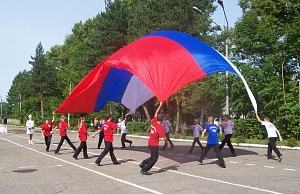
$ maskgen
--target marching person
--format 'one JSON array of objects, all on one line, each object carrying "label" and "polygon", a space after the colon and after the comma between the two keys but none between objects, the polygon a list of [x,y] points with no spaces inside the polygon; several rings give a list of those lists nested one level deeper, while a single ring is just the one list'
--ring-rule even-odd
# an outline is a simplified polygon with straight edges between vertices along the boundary
[{"label": "marching person", "polygon": [[93,134],[92,138],[94,138],[100,131],[104,131],[104,137],[105,147],[103,151],[99,156],[95,162],[98,166],[103,166],[101,163],[102,160],[109,151],[111,158],[113,164],[117,165],[122,163],[118,162],[114,154],[113,142],[114,136],[114,129],[115,131],[118,127],[117,124],[113,123],[112,120],[113,118],[111,114],[107,114],[106,118],[106,122],[103,125],[97,132]]},{"label": "marching person", "polygon": [[55,113],[53,113],[52,116],[52,120],[50,121],[47,119],[46,119],[44,124],[42,125],[41,132],[45,141],[46,147],[46,151],[49,152],[49,149],[51,144],[52,134],[51,135],[52,128],[54,121],[55,117]]},{"label": "marching person", "polygon": [[90,159],[90,158],[87,153],[87,143],[86,143],[88,135],[89,135],[88,132],[87,128],[85,124],[85,117],[80,117],[78,121],[78,138],[80,141],[81,142],[79,146],[76,150],[73,156],[74,159],[78,160],[78,158],[77,158],[81,151],[82,149],[83,151],[84,160],[85,159]]},{"label": "marching person", "polygon": [[32,139],[34,132],[34,120],[33,122],[32,117],[31,113],[28,117],[28,120],[26,122],[26,133],[28,136],[28,141],[29,145],[33,145]]},{"label": "marching person", "polygon": [[199,125],[199,121],[198,119],[194,119],[194,125],[189,126],[193,129],[193,133],[194,139],[192,145],[192,146],[187,154],[193,153],[192,152],[196,143],[200,146],[201,150],[203,150],[203,147],[199,140],[200,132],[201,131],[203,131],[203,128]]},{"label": "marching person", "polygon": [[219,149],[218,134],[220,132],[220,128],[215,124],[213,123],[214,119],[212,116],[209,116],[208,119],[208,124],[206,125],[204,130],[202,134],[202,138],[203,138],[205,133],[208,132],[207,144],[204,150],[201,154],[200,158],[199,163],[201,166],[203,164],[203,160],[205,156],[212,147],[218,159],[219,163],[221,167],[226,168],[226,167],[222,154]]},{"label": "marching person", "polygon": [[[100,149],[100,147],[104,138],[104,131],[102,131],[99,133],[99,137],[98,144],[97,148]],[[102,127],[105,121],[104,119],[101,119],[98,126],[98,130]]]},{"label": "marching person", "polygon": [[236,157],[236,154],[234,149],[231,143],[232,132],[232,128],[235,127],[238,131],[240,134],[240,131],[236,124],[230,120],[229,119],[229,115],[224,115],[223,117],[223,121],[222,121],[220,126],[224,129],[224,134],[225,136],[222,142],[219,146],[220,152],[226,143],[227,143],[227,145],[230,149],[231,153],[233,157]]},{"label": "marching person", "polygon": [[160,104],[156,111],[153,119],[152,119],[150,136],[148,140],[148,144],[151,156],[148,158],[142,161],[143,162],[139,165],[141,169],[140,173],[142,173],[142,175],[152,175],[148,171],[154,166],[157,161],[159,156],[158,154],[158,150],[159,138],[163,138],[168,147],[170,146],[164,132],[164,128],[161,125],[163,118],[161,114],[158,114],[159,111],[163,103],[161,101]]},{"label": "marching person", "polygon": [[58,128],[60,131],[60,137],[61,135],[60,143],[58,145],[56,151],[55,149],[55,154],[59,154],[59,151],[65,139],[67,141],[70,146],[71,146],[74,151],[76,150],[76,148],[72,143],[67,135],[67,127],[71,126],[66,122],[65,121],[66,118],[65,115],[61,115],[61,122],[55,127],[51,133],[52,135],[54,131]]},{"label": "marching person", "polygon": [[120,148],[126,148],[125,143],[126,142],[130,144],[129,146],[133,145],[132,144],[132,141],[131,140],[127,140],[126,138],[127,132],[126,126],[127,120],[127,115],[123,121],[121,120],[123,119],[119,118],[120,125],[121,135],[121,141],[122,147]]},{"label": "marching person", "polygon": [[259,123],[260,121],[261,125],[264,125],[267,131],[269,140],[268,146],[268,150],[267,155],[268,159],[271,159],[272,157],[272,150],[274,150],[274,151],[278,157],[277,160],[279,162],[281,162],[282,158],[283,158],[282,155],[276,146],[276,142],[279,136],[280,141],[284,141],[283,140],[280,133],[274,125],[274,124],[270,122],[270,118],[268,117],[264,118],[264,121],[261,120],[256,111],[255,113],[256,117]]},{"label": "marching person", "polygon": [[[169,148],[173,149],[174,147],[174,146],[170,138],[170,135],[169,135],[171,127],[172,127],[169,120],[168,119],[166,115],[163,115],[163,120],[161,125],[163,126],[166,138],[171,147]],[[166,142],[161,150],[165,150],[168,144]]]},{"label": "marching person", "polygon": [[96,117],[94,120],[94,128],[96,132],[98,129],[99,121]]}]

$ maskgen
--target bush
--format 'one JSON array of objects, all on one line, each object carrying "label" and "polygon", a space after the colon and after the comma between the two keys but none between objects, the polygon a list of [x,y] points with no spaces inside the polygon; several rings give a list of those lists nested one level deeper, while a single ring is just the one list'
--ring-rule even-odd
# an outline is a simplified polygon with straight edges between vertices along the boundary
[{"label": "bush", "polygon": [[126,126],[128,133],[132,133],[130,134],[136,133],[140,134],[141,133],[146,134],[144,133],[149,133],[150,129],[150,122],[148,121],[146,122],[127,122]]},{"label": "bush", "polygon": [[175,133],[173,136],[172,134],[173,138],[178,139],[182,139],[184,135],[183,135],[180,133]]},{"label": "bush", "polygon": [[243,136],[238,136],[236,139],[236,143],[239,143],[237,144],[241,143],[245,143],[246,141],[245,142],[245,137]]},{"label": "bush", "polygon": [[291,139],[290,137],[287,141],[287,144],[286,145],[290,147],[294,147],[297,146],[298,142],[297,141],[293,136]]},{"label": "bush", "polygon": [[223,132],[222,134],[218,134],[218,140],[221,141],[223,140],[225,136]]}]

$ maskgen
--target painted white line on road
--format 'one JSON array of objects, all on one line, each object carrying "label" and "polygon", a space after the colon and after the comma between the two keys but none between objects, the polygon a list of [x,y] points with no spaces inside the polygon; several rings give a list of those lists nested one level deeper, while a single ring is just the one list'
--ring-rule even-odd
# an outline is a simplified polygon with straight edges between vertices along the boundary
[{"label": "painted white line on road", "polygon": [[[98,153],[96,153],[88,151],[87,153],[89,154],[100,155],[101,153],[100,151],[100,154]],[[62,146],[61,149],[64,148],[62,149],[67,149],[72,150],[72,148]],[[21,135],[15,135],[15,136],[23,138],[27,138],[26,139],[29,137],[19,136]],[[44,141],[38,140],[33,139],[33,140],[41,142],[45,142]],[[56,146],[59,144],[53,144],[52,142],[52,145]],[[104,156],[107,158],[109,158],[109,156]],[[93,164],[95,165],[95,163],[90,163]]]},{"label": "painted white line on road", "polygon": [[283,168],[283,170],[290,171],[297,171],[295,169],[291,169]]},{"label": "painted white line on road", "polygon": [[194,158],[198,158],[200,157],[194,156],[189,156],[187,157]]},{"label": "painted white line on road", "polygon": [[[277,194],[281,194],[280,192],[270,191],[272,190],[263,189],[255,187],[239,184],[223,181],[221,180],[204,177],[199,176],[181,172],[165,169],[165,171],[166,171],[183,175],[201,179],[212,181],[235,186],[239,187],[246,188],[258,191],[261,191],[269,193]],[[45,154],[41,152],[38,153],[40,153],[56,159],[64,161],[73,165],[77,166],[77,165],[53,156]],[[131,161],[127,161],[130,163],[137,164],[139,165],[140,163],[135,162]],[[155,167],[155,165],[153,168],[157,169],[161,170],[160,169],[164,170],[164,168]],[[103,176],[109,176],[108,178],[110,178],[110,176],[108,175],[102,175],[102,173],[95,171],[95,173],[99,173]],[[25,146],[19,145],[22,147],[24,147],[28,149],[31,149],[31,148]],[[99,155],[92,152],[87,152],[89,153],[97,155]],[[219,159],[213,159],[213,161],[217,161]],[[92,170],[87,168],[88,171],[94,171]],[[78,167],[82,168],[86,168],[84,167],[82,167],[78,165]],[[208,158],[204,158],[204,160],[208,160]],[[158,152],[162,153],[164,152],[160,151]],[[32,149],[34,151],[39,152],[33,149]],[[116,158],[119,160],[122,160],[118,158]],[[11,142],[15,144],[17,143]],[[251,165],[253,164],[249,164],[247,165]],[[112,178],[116,179],[113,177],[112,177]],[[159,193],[156,191],[155,191],[155,192]],[[6,140],[9,141],[11,140]],[[180,155],[179,153],[178,155]],[[183,155],[182,153],[181,155]],[[108,157],[107,155],[106,157]],[[92,164],[94,164],[93,162]],[[254,163],[253,165],[255,165]]]},{"label": "painted white line on road", "polygon": [[229,161],[230,163],[234,163],[235,164],[239,162],[234,161]]},{"label": "painted white line on road", "polygon": [[172,155],[174,153],[168,153],[166,154]]},{"label": "painted white line on road", "polygon": [[[233,183],[225,181],[209,178],[195,175],[190,174],[177,171],[170,170],[166,170],[174,173],[175,173],[184,175],[196,178],[207,180],[220,183],[231,185],[235,186],[240,187],[246,188],[254,190],[261,191],[269,193],[277,194],[281,194],[281,193],[269,190],[259,188],[245,185]],[[160,169],[159,167],[158,169]]]},{"label": "painted white line on road", "polygon": [[34,168],[36,166],[22,166],[24,167],[19,167],[17,168],[23,169],[30,168]]},{"label": "painted white line on road", "polygon": [[276,167],[268,166],[262,166],[266,168],[274,169]]},{"label": "painted white line on road", "polygon": [[46,154],[42,152],[36,150],[32,148],[24,146],[20,144],[14,142],[10,140],[0,137],[0,139],[1,139],[16,145],[20,147],[22,147],[35,152],[51,158],[56,159],[65,163],[69,164],[87,171],[92,172],[94,173],[110,179],[126,184],[142,190],[147,191],[152,193],[161,194],[161,192],[156,191],[130,182],[117,178],[114,177],[97,171],[93,170],[77,164],[64,160],[60,158],[58,158],[54,156]]},{"label": "painted white line on road", "polygon": [[183,156],[185,154],[176,154],[179,156]]},{"label": "painted white line on road", "polygon": [[[199,176],[186,173],[177,171],[171,170],[166,169],[157,167],[154,166],[153,168],[160,170],[162,170],[170,172],[187,176],[191,177],[196,178],[207,180],[220,183],[226,184],[239,187],[246,188],[254,190],[259,191],[270,193],[277,194],[282,194],[282,193],[265,189],[263,189],[255,187],[239,184],[229,182],[215,179]],[[139,164],[139,163],[131,161],[130,162],[130,163]]]},{"label": "painted white line on road", "polygon": [[52,165],[58,167],[62,167],[64,165]]},{"label": "painted white line on road", "polygon": [[255,166],[257,164],[247,163],[244,165],[251,166]]}]

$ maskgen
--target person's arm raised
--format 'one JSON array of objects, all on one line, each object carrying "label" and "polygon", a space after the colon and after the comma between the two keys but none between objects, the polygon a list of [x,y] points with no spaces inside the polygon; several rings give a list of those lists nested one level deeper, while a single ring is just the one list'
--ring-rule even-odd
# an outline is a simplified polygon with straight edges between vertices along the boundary
[{"label": "person's arm raised", "polygon": [[160,104],[155,113],[155,116],[156,118],[163,104],[163,102],[160,102]]},{"label": "person's arm raised", "polygon": [[262,121],[258,115],[258,114],[259,113],[255,112],[256,117],[258,121],[258,122],[262,123]]}]

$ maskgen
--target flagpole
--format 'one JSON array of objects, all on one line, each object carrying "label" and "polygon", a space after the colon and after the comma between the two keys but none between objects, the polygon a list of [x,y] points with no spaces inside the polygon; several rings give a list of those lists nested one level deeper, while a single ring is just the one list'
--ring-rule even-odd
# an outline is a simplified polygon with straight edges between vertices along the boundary
[{"label": "flagpole", "polygon": [[[70,82],[69,89],[69,96],[71,92],[72,82]],[[68,124],[70,124],[70,113],[68,113]]]}]

